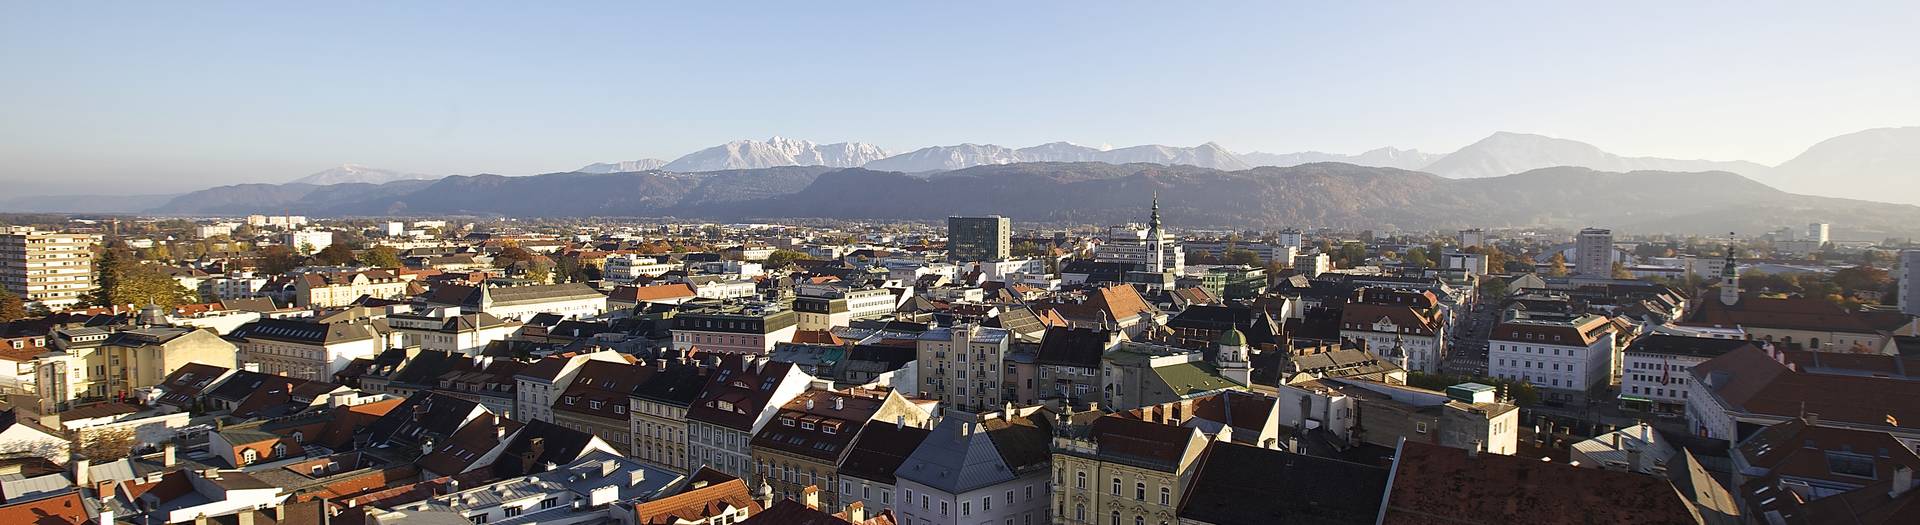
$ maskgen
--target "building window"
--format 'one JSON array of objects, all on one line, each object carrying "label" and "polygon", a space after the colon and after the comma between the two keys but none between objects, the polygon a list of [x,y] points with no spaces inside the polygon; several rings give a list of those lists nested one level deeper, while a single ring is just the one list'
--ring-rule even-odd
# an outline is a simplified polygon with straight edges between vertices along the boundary
[{"label": "building window", "polygon": [[1145,501],[1146,490],[1146,486],[1144,482],[1136,482],[1136,501]]},{"label": "building window", "polygon": [[1426,422],[1416,422],[1416,432],[1424,434],[1428,432],[1428,426]]},{"label": "building window", "polygon": [[1076,473],[1076,489],[1087,489],[1087,476],[1086,472],[1082,471]]},{"label": "building window", "polygon": [[1162,486],[1160,489],[1160,505],[1166,506],[1171,504],[1170,490],[1168,487]]},{"label": "building window", "polygon": [[1111,494],[1117,496],[1122,494],[1122,483],[1120,478],[1116,477],[1112,478],[1111,489]]}]

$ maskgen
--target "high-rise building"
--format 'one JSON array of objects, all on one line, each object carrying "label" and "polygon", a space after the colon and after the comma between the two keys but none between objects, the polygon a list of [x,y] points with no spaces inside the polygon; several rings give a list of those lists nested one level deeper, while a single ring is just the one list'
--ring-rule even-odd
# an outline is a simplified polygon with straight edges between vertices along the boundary
[{"label": "high-rise building", "polygon": [[1486,242],[1486,233],[1484,229],[1475,228],[1473,229],[1464,229],[1458,231],[1458,242],[1461,248],[1481,246]]},{"label": "high-rise building", "polygon": [[999,216],[975,217],[955,217],[948,218],[948,260],[956,262],[991,261],[1005,260],[1011,257],[1010,232],[1010,219]]},{"label": "high-rise building", "polygon": [[1613,235],[1609,229],[1587,228],[1580,231],[1577,237],[1575,248],[1575,273],[1592,276],[1604,276],[1610,274],[1613,261]]},{"label": "high-rise building", "polygon": [[1818,245],[1823,246],[1830,241],[1830,223],[1825,223],[1817,222],[1809,224],[1807,238]]},{"label": "high-rise building", "polygon": [[1920,316],[1920,249],[1901,250],[1897,263],[1896,270],[1898,277],[1898,287],[1897,298],[1899,306],[1902,312],[1911,315]]},{"label": "high-rise building", "polygon": [[1290,246],[1300,250],[1305,247],[1304,243],[1305,241],[1304,234],[1301,230],[1293,228],[1286,228],[1277,233],[1277,243],[1283,246]]},{"label": "high-rise building", "polygon": [[89,248],[100,240],[97,235],[48,232],[26,227],[11,227],[0,232],[0,285],[8,292],[20,297],[29,304],[36,304],[56,309],[77,304],[83,295],[93,290],[93,254]]}]

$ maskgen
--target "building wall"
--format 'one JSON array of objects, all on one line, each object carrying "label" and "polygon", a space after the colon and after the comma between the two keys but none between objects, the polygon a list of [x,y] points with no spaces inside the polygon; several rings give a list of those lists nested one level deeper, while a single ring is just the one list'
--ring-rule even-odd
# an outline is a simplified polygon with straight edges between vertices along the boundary
[{"label": "building wall", "polygon": [[0,231],[0,287],[32,304],[37,303],[55,309],[77,305],[83,295],[93,290],[93,255],[89,248],[100,240],[97,236],[89,234],[68,234],[38,231],[31,228],[15,227]]},{"label": "building wall", "polygon": [[[1007,481],[957,494],[953,494],[906,479],[899,480],[901,495],[912,493],[911,501],[904,501],[895,511],[915,524],[948,525],[1049,523],[1048,516],[1051,498],[1049,488],[1049,470],[1034,471]],[[942,513],[943,504],[946,512]]]},{"label": "building wall", "polygon": [[1489,374],[1495,377],[1528,381],[1538,388],[1545,389],[1549,399],[1559,395],[1561,401],[1580,400],[1579,394],[1610,386],[1615,335],[1609,332],[1588,346],[1552,344],[1539,341],[1518,341],[1490,340],[1489,363]]},{"label": "building wall", "polygon": [[1660,412],[1683,413],[1690,394],[1687,385],[1693,381],[1690,371],[1692,367],[1705,361],[1702,357],[1630,352],[1624,354],[1620,392],[1623,402],[1629,397],[1644,399],[1653,402],[1652,409]]},{"label": "building wall", "polygon": [[681,473],[690,473],[693,469],[689,468],[687,444],[688,440],[687,407],[633,397],[630,409],[632,441],[628,456],[648,464]]}]

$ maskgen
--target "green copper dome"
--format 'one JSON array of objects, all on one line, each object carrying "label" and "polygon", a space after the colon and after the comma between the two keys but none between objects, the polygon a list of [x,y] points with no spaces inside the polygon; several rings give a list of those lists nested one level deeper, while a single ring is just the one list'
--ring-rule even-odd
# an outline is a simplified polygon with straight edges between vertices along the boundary
[{"label": "green copper dome", "polygon": [[1218,345],[1223,346],[1243,347],[1247,346],[1246,337],[1241,331],[1236,328],[1230,328],[1229,330],[1222,333],[1217,342]]}]

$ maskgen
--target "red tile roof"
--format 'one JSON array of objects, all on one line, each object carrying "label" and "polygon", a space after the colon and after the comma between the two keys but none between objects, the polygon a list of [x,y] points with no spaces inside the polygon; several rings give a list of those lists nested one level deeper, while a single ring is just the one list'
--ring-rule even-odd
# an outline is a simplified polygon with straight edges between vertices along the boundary
[{"label": "red tile roof", "polygon": [[[697,485],[677,494],[635,505],[635,512],[638,525],[672,525],[685,521],[696,521],[715,516],[731,507],[735,509],[744,508],[749,509],[749,517],[763,510],[752,497],[745,481],[722,474],[703,466],[695,475],[691,484]],[[709,481],[717,478],[726,477],[724,481]]]},{"label": "red tile roof", "polygon": [[1483,523],[1526,523],[1538,525],[1610,523],[1663,524],[1690,524],[1698,522],[1689,505],[1667,479],[1624,472],[1582,468],[1521,457],[1484,453],[1469,455],[1466,450],[1410,441],[1403,444],[1391,478],[1384,524]]}]

